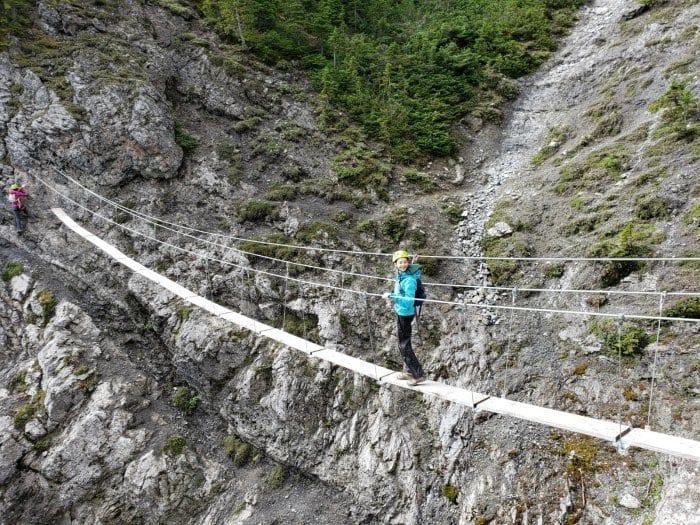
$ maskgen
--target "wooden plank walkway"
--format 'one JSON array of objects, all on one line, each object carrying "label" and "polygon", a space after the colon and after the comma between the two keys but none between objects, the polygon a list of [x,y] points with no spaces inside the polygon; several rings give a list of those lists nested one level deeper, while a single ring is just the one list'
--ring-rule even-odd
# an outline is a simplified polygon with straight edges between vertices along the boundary
[{"label": "wooden plank walkway", "polygon": [[427,381],[415,387],[397,378],[398,372],[327,348],[242,315],[204,298],[138,263],[108,243],[78,225],[61,208],[53,208],[53,212],[65,225],[119,262],[185,300],[221,318],[257,334],[304,353],[311,358],[322,359],[380,382],[414,390],[479,410],[487,411],[602,439],[615,444],[620,451],[632,446],[690,459],[700,462],[700,442],[689,439],[638,428],[633,428],[627,425],[593,418],[488,395],[433,381]]}]

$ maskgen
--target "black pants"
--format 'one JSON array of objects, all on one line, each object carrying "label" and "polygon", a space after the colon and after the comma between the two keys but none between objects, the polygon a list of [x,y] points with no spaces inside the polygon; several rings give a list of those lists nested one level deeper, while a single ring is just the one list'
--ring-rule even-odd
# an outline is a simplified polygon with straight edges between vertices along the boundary
[{"label": "black pants", "polygon": [[412,323],[414,316],[397,316],[397,329],[399,350],[404,362],[406,370],[415,378],[423,377],[425,373],[412,348],[411,340],[412,330]]}]

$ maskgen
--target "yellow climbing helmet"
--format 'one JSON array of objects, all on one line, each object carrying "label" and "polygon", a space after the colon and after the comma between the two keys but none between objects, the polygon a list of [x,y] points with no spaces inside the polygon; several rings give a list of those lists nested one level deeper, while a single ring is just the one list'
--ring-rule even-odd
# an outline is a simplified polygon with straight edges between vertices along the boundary
[{"label": "yellow climbing helmet", "polygon": [[392,258],[392,264],[396,263],[397,259],[404,258],[409,259],[410,257],[408,253],[404,250],[398,250],[393,253]]},{"label": "yellow climbing helmet", "polygon": [[12,190],[16,190],[20,188],[20,186],[16,183],[14,184],[12,184],[11,187]]}]

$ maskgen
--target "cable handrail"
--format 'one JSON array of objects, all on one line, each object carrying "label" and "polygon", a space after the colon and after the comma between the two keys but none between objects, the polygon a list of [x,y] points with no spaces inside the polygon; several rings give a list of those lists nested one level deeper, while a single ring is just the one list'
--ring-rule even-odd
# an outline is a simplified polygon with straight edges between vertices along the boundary
[{"label": "cable handrail", "polygon": [[[392,282],[392,278],[324,267],[265,255],[240,249],[186,233],[170,227],[171,226],[226,239],[243,239],[247,242],[259,242],[263,244],[297,248],[296,245],[246,239],[198,230],[135,211],[98,194],[91,190],[54,167],[55,170],[85,191],[110,205],[131,215],[145,222],[193,240],[245,255],[283,264],[293,264],[300,267],[355,277],[366,278],[387,282]],[[511,292],[516,289],[522,292],[533,293],[558,293],[612,295],[642,295],[657,296],[661,294],[690,297],[700,296],[700,292],[646,291],[587,289],[525,288],[494,286],[482,284],[443,283],[432,281],[424,281],[425,286],[450,288],[455,289],[463,288],[475,290],[489,290],[507,292]],[[51,186],[36,175],[32,175],[49,188]],[[350,252],[377,255],[383,255],[373,252]],[[322,251],[322,248],[305,247],[306,249]]]},{"label": "cable handrail", "polygon": [[[204,254],[196,252],[150,236],[135,229],[127,227],[92,210],[57,191],[49,185],[47,187],[65,199],[91,214],[120,228],[154,242],[195,256],[201,259],[217,262],[223,265],[280,279],[287,279],[298,283],[326,289],[349,292],[361,295],[376,297],[383,297],[383,294],[375,293],[308,280],[259,269],[247,267]],[[500,305],[439,300],[425,298],[423,302],[461,307],[471,307],[483,309],[508,310],[569,315],[578,315],[624,319],[650,320],[676,322],[689,322],[693,323],[700,322],[700,319],[630,314],[553,309],[526,307],[519,307],[512,305]]]},{"label": "cable handrail", "polygon": [[[91,190],[52,164],[52,169],[85,191],[111,205],[130,214],[198,233],[244,242],[248,242],[302,250],[360,255],[390,257],[390,253],[335,249],[274,242],[235,236],[193,228],[188,226],[175,223],[150,215],[138,212],[113,201]],[[564,262],[689,262],[700,261],[700,257],[559,257],[517,257],[493,256],[443,255],[419,254],[419,257],[429,259],[466,260],[522,261],[530,261],[543,262],[547,261]]]},{"label": "cable handrail", "polygon": [[[586,293],[606,295],[655,295],[698,296],[700,293],[688,292],[656,292],[604,290],[570,290],[527,288],[492,287],[476,285],[465,285],[424,282],[428,286],[441,286],[455,288],[466,287],[480,290],[485,289],[518,291],[523,292],[557,292]],[[112,220],[68,197],[49,184],[40,177],[35,175],[35,178],[53,192],[85,211],[108,222],[117,227],[161,244],[198,257],[204,257],[199,253],[150,236]],[[343,275],[387,281],[392,281],[394,279],[304,264],[260,255],[259,257],[270,260]],[[284,277],[279,274],[236,264],[210,256],[204,256],[205,259],[248,271],[252,271],[279,278]],[[614,313],[590,312],[553,309],[532,309],[533,312],[537,311],[547,313],[565,312],[615,317],[620,315]],[[204,243],[211,244],[227,250],[245,254],[249,253],[226,245],[219,244],[183,233],[182,235]],[[425,299],[426,302],[432,302],[443,304],[476,306],[482,303],[467,303],[456,301],[447,301],[432,299]],[[346,288],[339,288],[327,285],[331,289],[348,290],[357,293],[367,293],[374,296],[381,296],[381,294],[354,290]],[[324,287],[324,284],[312,281],[307,281],[291,278],[298,282]],[[665,317],[660,320],[678,320],[687,318]],[[491,306],[497,309],[502,307],[495,305]],[[648,319],[648,317],[642,316],[638,319]],[[649,319],[658,320],[658,316]],[[259,254],[250,253],[254,257]]]}]

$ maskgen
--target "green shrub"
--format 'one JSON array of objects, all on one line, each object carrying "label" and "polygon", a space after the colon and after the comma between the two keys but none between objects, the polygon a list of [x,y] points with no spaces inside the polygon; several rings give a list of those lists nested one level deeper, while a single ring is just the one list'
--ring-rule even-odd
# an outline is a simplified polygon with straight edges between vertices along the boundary
[{"label": "green shrub", "polygon": [[33,447],[36,452],[41,453],[46,451],[50,449],[52,439],[50,435],[48,435],[38,439],[34,442]]},{"label": "green shrub", "polygon": [[560,278],[564,275],[565,271],[565,265],[562,263],[547,263],[544,270],[544,274],[547,279],[556,279]]},{"label": "green shrub", "polygon": [[277,220],[279,217],[279,213],[276,205],[268,201],[252,199],[246,203],[239,206],[237,210],[237,215],[240,221],[243,222],[248,221],[255,222],[268,219]]},{"label": "green shrub", "polygon": [[588,189],[601,190],[606,189],[610,182],[619,178],[622,173],[628,169],[629,153],[621,146],[611,146],[589,154],[584,161],[577,163],[568,163],[560,169],[558,182],[554,189],[558,193],[562,194],[577,189]]},{"label": "green shrub", "polygon": [[530,250],[523,236],[516,231],[513,235],[506,237],[494,237],[484,236],[481,241],[481,247],[484,254],[487,257],[486,263],[489,270],[491,281],[497,285],[505,284],[509,279],[515,275],[519,268],[519,262],[516,260],[508,260],[488,259],[488,258],[505,257],[528,257],[530,254]]},{"label": "green shrub", "polygon": [[388,200],[388,183],[391,166],[378,159],[375,153],[362,146],[358,146],[347,150],[334,158],[331,164],[340,184],[365,191],[374,191],[379,199]]},{"label": "green shrub", "polygon": [[532,159],[532,164],[538,166],[546,160],[554,155],[568,139],[569,129],[553,127],[549,129],[548,133],[544,140],[544,145]]},{"label": "green shrub", "polygon": [[282,169],[282,175],[284,178],[293,182],[300,182],[308,176],[308,175],[304,168],[300,166],[292,164],[285,164]]},{"label": "green shrub", "polygon": [[393,209],[383,217],[381,225],[381,230],[384,235],[391,240],[394,244],[398,244],[405,232],[408,225],[408,208],[400,207]]},{"label": "green shrub", "polygon": [[667,202],[659,197],[651,196],[644,196],[642,197],[638,197],[635,202],[637,207],[636,212],[637,217],[642,220],[650,220],[654,219],[661,220],[669,219],[670,215]]},{"label": "green shrub", "polygon": [[239,244],[240,249],[245,252],[285,260],[298,259],[303,255],[298,249],[287,246],[278,246],[279,244],[288,245],[295,245],[294,240],[287,236],[282,234],[272,234],[262,238],[257,237]]},{"label": "green shrub", "polygon": [[31,419],[45,411],[44,405],[45,393],[43,390],[38,390],[34,395],[29,403],[19,408],[15,414],[13,420],[15,428],[23,432],[25,426]]},{"label": "green shrub", "polygon": [[440,260],[435,258],[431,258],[429,259],[420,259],[419,262],[422,268],[422,275],[425,276],[434,277],[439,274]]},{"label": "green shrub", "polygon": [[305,244],[317,242],[338,242],[338,234],[335,226],[325,222],[316,220],[309,224],[302,224],[299,229],[296,235],[297,240]]},{"label": "green shrub", "polygon": [[655,137],[668,135],[676,140],[692,141],[700,135],[700,124],[698,124],[698,115],[700,111],[700,102],[687,87],[687,83],[674,80],[664,95],[649,106],[651,112],[661,112],[661,119],[662,125],[655,131]]},{"label": "green shrub", "polygon": [[266,196],[268,200],[275,201],[290,201],[295,199],[299,191],[297,187],[293,185],[289,184],[275,184],[267,191]]},{"label": "green shrub", "polygon": [[667,317],[690,318],[696,319],[700,318],[700,297],[688,297],[678,301],[664,310],[664,316]]},{"label": "green shrub", "polygon": [[420,158],[427,155],[446,156],[456,151],[452,130],[457,121],[466,114],[472,113],[484,119],[499,118],[503,101],[514,99],[518,85],[510,79],[534,71],[552,52],[563,33],[571,26],[576,9],[584,0],[559,1],[537,0],[522,2],[495,0],[488,2],[448,2],[435,9],[431,2],[390,2],[371,0],[349,4],[345,2],[237,2],[234,10],[228,0],[212,0],[200,4],[204,17],[228,42],[235,42],[249,49],[263,62],[281,66],[293,64],[307,68],[321,96],[320,120],[326,126],[341,126],[349,119],[360,123],[366,133],[388,145],[392,156],[400,158]]},{"label": "green shrub", "polygon": [[222,143],[217,146],[217,154],[220,160],[230,162],[236,164],[240,163],[241,159],[241,153],[235,144],[229,143]]},{"label": "green shrub", "polygon": [[183,436],[175,435],[167,439],[162,449],[164,454],[169,455],[176,456],[182,454],[186,446],[186,440]]},{"label": "green shrub", "polygon": [[269,488],[274,489],[279,489],[283,484],[287,475],[286,470],[283,466],[278,465],[273,468],[269,475],[265,478],[265,483]]},{"label": "green shrub", "polygon": [[23,265],[21,263],[13,262],[8,262],[6,265],[5,270],[2,275],[3,281],[10,281],[14,277],[19,275],[23,273],[24,269]]},{"label": "green shrub", "polygon": [[358,223],[354,228],[357,233],[361,233],[374,234],[378,231],[378,225],[376,221],[372,219],[367,219]]},{"label": "green shrub", "polygon": [[55,298],[52,292],[47,290],[43,290],[39,292],[38,297],[39,302],[42,308],[42,325],[45,327],[53,316],[55,315],[55,310],[57,303]]},{"label": "green shrub", "polygon": [[175,122],[175,141],[177,145],[181,147],[183,151],[186,155],[190,153],[199,145],[199,141],[194,137],[186,133],[179,122]]},{"label": "green shrub", "polygon": [[623,323],[620,327],[619,334],[616,322],[611,320],[595,321],[591,327],[592,333],[601,338],[605,349],[610,353],[616,355],[621,351],[622,355],[628,356],[641,354],[646,346],[652,341],[645,331],[637,325],[630,323]]},{"label": "green shrub", "polygon": [[26,377],[27,371],[23,369],[20,369],[11,380],[8,386],[9,392],[23,393],[27,391],[28,387],[26,381]]},{"label": "green shrub", "polygon": [[319,342],[318,333],[318,316],[310,313],[305,313],[303,317],[296,314],[295,312],[287,311],[284,320],[284,325],[282,329],[287,332],[314,342]]},{"label": "green shrub", "polygon": [[457,224],[462,221],[463,208],[461,204],[453,200],[446,200],[440,204],[440,208],[443,213],[451,224]]},{"label": "green shrub", "polygon": [[196,392],[185,386],[183,386],[175,389],[175,390],[172,396],[172,401],[175,406],[188,416],[194,412],[200,403],[200,399]]},{"label": "green shrub", "polygon": [[[647,257],[653,253],[650,243],[658,243],[663,239],[654,233],[652,228],[648,225],[631,222],[624,225],[614,239],[593,245],[588,251],[589,256],[594,257],[626,258]],[[643,263],[636,261],[610,261],[603,264],[600,280],[601,284],[606,287],[615,285],[627,276],[643,267]]]},{"label": "green shrub", "polygon": [[689,211],[689,212],[684,215],[683,218],[684,223],[690,226],[695,230],[700,229],[700,203],[693,205]]},{"label": "green shrub", "polygon": [[232,460],[236,467],[241,467],[247,464],[250,460],[254,451],[254,446],[244,442],[233,435],[228,435],[224,440],[224,449],[226,453]]},{"label": "green shrub", "polygon": [[402,171],[401,175],[405,181],[418,187],[422,192],[429,192],[434,190],[436,186],[429,174],[415,170],[416,169],[407,168]]},{"label": "green shrub", "polygon": [[351,216],[348,212],[344,210],[340,210],[334,215],[333,219],[335,222],[342,223],[347,222],[351,217]]},{"label": "green shrub", "polygon": [[442,493],[445,498],[452,504],[457,504],[458,490],[454,485],[449,484],[445,484],[442,488]]}]

